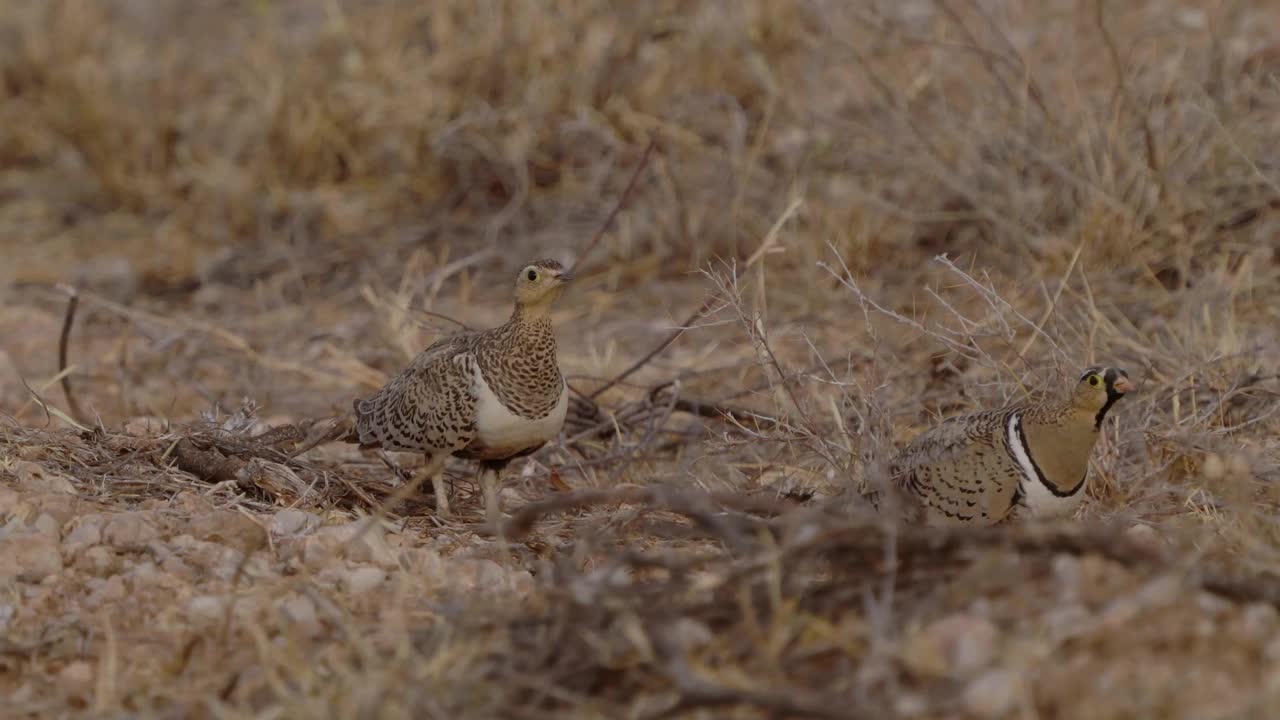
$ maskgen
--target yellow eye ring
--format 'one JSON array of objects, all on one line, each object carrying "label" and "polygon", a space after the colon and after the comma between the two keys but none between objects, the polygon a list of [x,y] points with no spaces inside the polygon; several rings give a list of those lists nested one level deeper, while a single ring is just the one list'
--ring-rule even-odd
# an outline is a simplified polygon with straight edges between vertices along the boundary
[{"label": "yellow eye ring", "polygon": [[1091,375],[1088,379],[1090,386],[1097,386],[1099,383],[1099,377],[1095,374],[1096,375]]}]

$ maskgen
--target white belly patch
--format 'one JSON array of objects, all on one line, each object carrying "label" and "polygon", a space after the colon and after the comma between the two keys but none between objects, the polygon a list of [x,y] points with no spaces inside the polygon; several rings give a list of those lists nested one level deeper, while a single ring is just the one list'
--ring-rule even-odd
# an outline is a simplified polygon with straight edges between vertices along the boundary
[{"label": "white belly patch", "polygon": [[491,390],[484,380],[477,365],[475,370],[477,391],[475,443],[487,450],[499,453],[516,452],[552,440],[560,432],[568,407],[568,389],[563,389],[558,403],[546,417],[534,420],[527,419],[510,411]]},{"label": "white belly patch", "polygon": [[1006,440],[1022,475],[1021,488],[1025,501],[1026,509],[1031,516],[1046,518],[1058,518],[1070,516],[1079,506],[1085,495],[1083,482],[1074,494],[1067,496],[1055,495],[1040,477],[1039,473],[1022,439],[1021,422],[1021,413],[1012,413],[1009,418],[1006,428]]}]

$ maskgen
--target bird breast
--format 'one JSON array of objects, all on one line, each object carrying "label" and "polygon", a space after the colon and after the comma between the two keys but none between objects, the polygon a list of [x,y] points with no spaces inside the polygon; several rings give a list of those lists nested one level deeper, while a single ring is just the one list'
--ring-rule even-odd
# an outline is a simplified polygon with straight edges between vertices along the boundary
[{"label": "bird breast", "polygon": [[477,364],[476,373],[477,402],[474,445],[483,448],[482,455],[500,457],[551,441],[560,432],[568,408],[568,392],[562,385],[559,400],[552,410],[545,417],[534,419],[524,417],[510,410],[493,391],[485,381]]},{"label": "bird breast", "polygon": [[1036,460],[1036,449],[1042,452],[1059,448],[1034,448],[1029,442],[1023,423],[1023,412],[1010,413],[1005,425],[1006,442],[1021,475],[1020,485],[1026,508],[1032,516],[1047,518],[1069,517],[1078,508],[1085,496],[1083,474],[1078,478],[1070,478],[1079,482],[1073,487],[1063,481],[1063,491],[1051,486],[1046,476],[1046,471],[1051,473],[1063,471],[1057,464],[1045,467],[1045,457]]}]

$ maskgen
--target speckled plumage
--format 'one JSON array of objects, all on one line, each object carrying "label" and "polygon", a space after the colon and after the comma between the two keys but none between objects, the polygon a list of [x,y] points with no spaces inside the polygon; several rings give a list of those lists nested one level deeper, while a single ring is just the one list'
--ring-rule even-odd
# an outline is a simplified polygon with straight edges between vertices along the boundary
[{"label": "speckled plumage", "polygon": [[1089,368],[1084,372],[1070,397],[1060,401],[1015,404],[1000,409],[952,417],[915,439],[896,456],[889,469],[892,484],[918,507],[913,519],[936,525],[959,524],[994,525],[1024,515],[1055,517],[1071,515],[1083,499],[1089,457],[1106,413],[1131,387],[1125,371],[1115,368]]},{"label": "speckled plumage", "polygon": [[[373,396],[354,402],[355,424],[350,438],[362,447],[424,453],[437,488],[437,505],[446,513],[448,505],[439,476],[445,458],[451,455],[482,461],[482,480],[487,472],[496,475],[509,460],[535,451],[559,432],[567,404],[567,389],[558,364],[556,341],[548,310],[570,278],[562,266],[554,260],[536,260],[525,267],[516,278],[516,307],[506,324],[486,330],[460,333],[434,342]],[[486,500],[491,513],[494,507],[491,484],[486,483]]]}]

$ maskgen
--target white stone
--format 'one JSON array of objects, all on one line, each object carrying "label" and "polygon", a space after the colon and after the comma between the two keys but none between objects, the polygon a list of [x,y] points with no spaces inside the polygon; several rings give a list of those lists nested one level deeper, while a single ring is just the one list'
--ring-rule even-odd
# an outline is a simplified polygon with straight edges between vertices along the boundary
[{"label": "white stone", "polygon": [[929,710],[929,704],[926,699],[919,694],[908,692],[900,692],[894,700],[894,704],[893,708],[895,716],[900,717],[913,717],[923,715]]},{"label": "white stone", "polygon": [[1242,632],[1251,637],[1260,637],[1275,631],[1278,613],[1272,605],[1266,603],[1254,602],[1245,607],[1240,616],[1240,625]]},{"label": "white stone", "polygon": [[1276,634],[1264,647],[1263,652],[1263,656],[1270,662],[1280,664],[1280,634]]},{"label": "white stone", "polygon": [[1205,591],[1202,591],[1197,594],[1197,604],[1202,612],[1211,617],[1216,618],[1224,614],[1234,606],[1231,602],[1219,595]]},{"label": "white stone", "polygon": [[1060,642],[1084,635],[1089,632],[1093,625],[1092,617],[1085,607],[1077,603],[1072,603],[1057,607],[1053,607],[1044,614],[1043,621],[1047,635],[1055,642]]},{"label": "white stone", "polygon": [[0,580],[15,578],[23,581],[35,583],[62,572],[63,564],[59,543],[55,538],[39,533],[19,534],[0,539]]},{"label": "white stone", "polygon": [[1125,535],[1130,538],[1140,543],[1149,547],[1155,547],[1163,544],[1163,539],[1157,531],[1150,525],[1143,523],[1135,523],[1125,530]]},{"label": "white stone", "polygon": [[94,680],[93,665],[83,660],[76,660],[64,667],[58,674],[59,680],[63,685],[72,688],[86,688],[92,685]]},{"label": "white stone", "polygon": [[232,581],[246,568],[245,557],[243,553],[233,547],[223,546],[216,543],[208,543],[211,547],[209,553],[205,558],[208,563],[207,567],[215,577],[223,580]]},{"label": "white stone", "polygon": [[[65,540],[65,545],[74,552],[96,545],[100,544],[102,540],[102,522],[84,521],[82,522],[73,522],[73,527]],[[90,516],[100,518],[102,516]]]},{"label": "white stone", "polygon": [[1101,621],[1107,627],[1117,627],[1133,621],[1146,611],[1155,608],[1166,607],[1176,601],[1182,590],[1182,581],[1174,575],[1168,574],[1154,578],[1142,586],[1136,593],[1118,598],[1110,603],[1102,613]]},{"label": "white stone", "polygon": [[1022,682],[1017,673],[1007,669],[996,668],[984,672],[969,683],[964,692],[964,703],[969,712],[978,717],[991,719],[1004,717],[1013,709],[1022,691]]},{"label": "white stone", "polygon": [[386,571],[380,568],[369,566],[361,566],[349,570],[344,574],[343,583],[349,593],[356,594],[363,594],[371,591],[381,586],[386,581]]},{"label": "white stone", "polygon": [[31,528],[40,533],[55,539],[60,539],[60,523],[52,516],[47,513],[41,513],[30,525]]},{"label": "white stone", "polygon": [[532,575],[527,570],[513,568],[509,569],[488,558],[451,558],[446,560],[440,582],[451,590],[469,592],[513,592],[521,593],[530,591],[534,586]]},{"label": "white stone", "polygon": [[201,595],[192,598],[187,604],[187,619],[195,625],[202,627],[208,627],[224,620],[227,606],[223,597],[210,595]]},{"label": "white stone", "polygon": [[109,602],[114,602],[124,599],[128,593],[122,576],[115,575],[105,579],[97,593],[100,599]]},{"label": "white stone", "polygon": [[1052,563],[1053,572],[1057,579],[1064,600],[1073,600],[1078,598],[1082,580],[1082,571],[1081,564],[1078,558],[1069,554],[1061,553],[1054,556]]},{"label": "white stone", "polygon": [[195,570],[177,555],[170,555],[162,560],[161,565],[162,571],[172,578],[190,582],[194,581],[198,578]]},{"label": "white stone", "polygon": [[124,513],[112,517],[108,520],[102,532],[103,541],[107,544],[119,547],[140,547],[159,537],[159,532],[144,516],[138,513]]},{"label": "white stone", "polygon": [[439,552],[433,549],[424,547],[419,547],[404,550],[407,571],[416,577],[426,578],[434,580],[442,576],[445,563]]},{"label": "white stone", "polygon": [[307,635],[315,636],[321,633],[323,629],[318,618],[314,602],[305,595],[291,594],[281,601],[279,607],[284,618],[296,626]]},{"label": "white stone", "polygon": [[304,557],[310,567],[319,568],[334,557],[345,558],[355,562],[373,564],[390,569],[399,568],[398,553],[388,544],[383,529],[376,523],[365,530],[366,521],[360,520],[341,525],[322,528],[307,538],[304,548]]},{"label": "white stone", "polygon": [[989,665],[995,654],[1000,632],[990,620],[970,614],[953,614],[933,623],[909,637],[903,648],[903,661],[915,671],[922,674],[938,676],[947,675],[967,676]]},{"label": "white stone", "polygon": [[276,513],[271,519],[270,528],[272,535],[278,537],[298,534],[319,524],[320,520],[317,516],[300,510],[292,509],[284,509]]},{"label": "white stone", "polygon": [[77,563],[77,567],[88,571],[98,576],[104,576],[116,572],[120,566],[120,558],[112,549],[101,545],[97,545],[89,548],[83,552]]},{"label": "white stone", "polygon": [[14,512],[21,502],[21,498],[19,494],[13,490],[7,487],[0,487],[0,517],[6,516]]},{"label": "white stone", "polygon": [[1207,21],[1207,16],[1203,8],[1185,7],[1176,11],[1175,16],[1179,25],[1188,30],[1202,30],[1206,27]]},{"label": "white stone", "polygon": [[690,654],[711,643],[714,639],[714,634],[706,624],[688,617],[682,617],[660,627],[664,642],[674,648],[678,648],[682,652]]},{"label": "white stone", "polygon": [[[148,560],[134,565],[128,574],[134,583],[136,587],[154,584],[160,579],[161,574],[155,562]],[[113,580],[118,579],[119,575],[110,579]]]},{"label": "white stone", "polygon": [[17,479],[19,488],[33,494],[57,494],[76,495],[77,491],[69,477],[55,470],[27,461],[21,461],[14,464],[12,471]]}]

